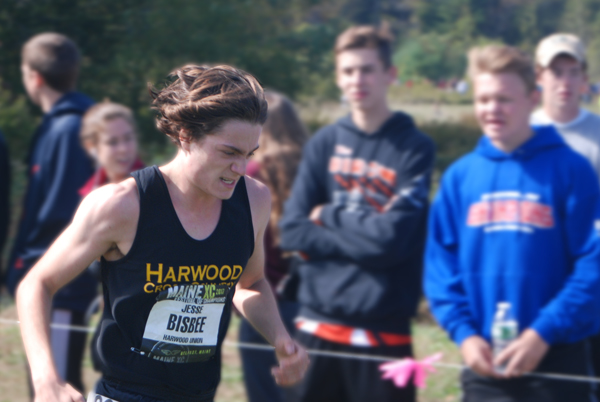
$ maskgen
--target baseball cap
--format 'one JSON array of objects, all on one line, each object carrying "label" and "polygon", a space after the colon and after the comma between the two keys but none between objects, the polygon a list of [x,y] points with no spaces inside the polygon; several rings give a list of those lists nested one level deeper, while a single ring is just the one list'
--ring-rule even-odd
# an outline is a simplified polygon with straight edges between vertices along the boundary
[{"label": "baseball cap", "polygon": [[537,64],[544,68],[548,67],[554,58],[560,54],[565,54],[571,56],[579,62],[584,63],[586,62],[585,49],[580,39],[576,35],[565,33],[556,33],[545,38],[538,44],[536,52],[536,60]]}]

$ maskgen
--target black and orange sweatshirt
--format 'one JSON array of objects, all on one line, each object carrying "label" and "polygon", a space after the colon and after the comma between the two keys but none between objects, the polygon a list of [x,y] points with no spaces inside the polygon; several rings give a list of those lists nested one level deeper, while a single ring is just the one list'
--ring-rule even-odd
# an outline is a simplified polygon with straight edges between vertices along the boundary
[{"label": "black and orange sweatshirt", "polygon": [[[378,331],[401,333],[406,331],[406,321],[414,314],[420,296],[423,253],[430,181],[434,158],[434,146],[432,140],[417,129],[412,119],[404,113],[396,112],[374,134],[366,134],[357,127],[349,116],[343,118],[317,132],[306,145],[303,158],[280,224],[282,249],[301,252],[306,258],[298,266],[300,281],[298,296],[301,307],[300,315],[315,320]],[[323,205],[319,221],[315,223],[309,219],[310,212],[318,205]]]}]

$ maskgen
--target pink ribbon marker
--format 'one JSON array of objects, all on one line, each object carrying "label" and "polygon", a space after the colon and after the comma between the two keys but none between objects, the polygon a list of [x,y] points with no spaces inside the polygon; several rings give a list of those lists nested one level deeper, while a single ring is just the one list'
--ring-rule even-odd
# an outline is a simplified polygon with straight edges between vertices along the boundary
[{"label": "pink ribbon marker", "polygon": [[432,364],[436,362],[442,358],[442,353],[438,353],[418,361],[411,358],[407,358],[396,361],[385,363],[379,366],[379,370],[383,371],[382,379],[392,379],[397,387],[406,387],[412,375],[414,384],[420,388],[425,388],[428,375],[436,371]]}]

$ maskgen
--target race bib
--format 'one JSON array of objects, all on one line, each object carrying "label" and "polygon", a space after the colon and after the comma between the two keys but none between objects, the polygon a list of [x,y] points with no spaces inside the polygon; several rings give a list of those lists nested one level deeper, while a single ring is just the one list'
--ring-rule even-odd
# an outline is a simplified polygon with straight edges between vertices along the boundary
[{"label": "race bib", "polygon": [[147,320],[140,351],[148,357],[157,360],[170,363],[190,363],[208,360],[216,351],[221,320],[227,297],[230,289],[225,285],[206,284],[204,285],[185,285],[175,286],[164,291],[159,294]]},{"label": "race bib", "polygon": [[90,392],[88,395],[86,402],[119,402],[113,399],[107,398],[99,394],[93,393],[95,392]]}]

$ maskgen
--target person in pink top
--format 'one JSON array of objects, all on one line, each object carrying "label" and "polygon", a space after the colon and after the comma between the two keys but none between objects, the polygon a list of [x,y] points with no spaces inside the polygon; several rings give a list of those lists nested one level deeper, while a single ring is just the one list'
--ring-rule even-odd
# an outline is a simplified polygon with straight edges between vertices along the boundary
[{"label": "person in pink top", "polygon": [[138,145],[135,121],[131,110],[123,105],[110,102],[104,102],[95,105],[88,110],[83,119],[80,137],[84,148],[96,164],[97,168],[94,174],[79,191],[80,196],[85,196],[98,187],[108,183],[117,183],[129,177],[131,172],[145,167],[138,156]]}]

